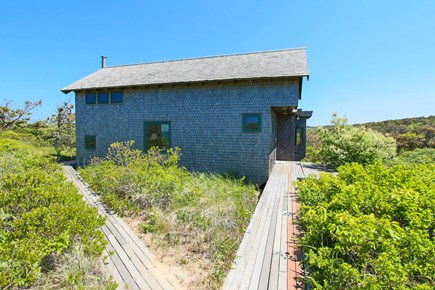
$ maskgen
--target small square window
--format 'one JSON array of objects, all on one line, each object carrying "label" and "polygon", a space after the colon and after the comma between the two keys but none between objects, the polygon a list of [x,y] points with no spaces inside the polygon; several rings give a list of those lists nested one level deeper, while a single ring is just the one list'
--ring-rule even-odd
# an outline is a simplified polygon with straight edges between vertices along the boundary
[{"label": "small square window", "polygon": [[296,145],[302,145],[303,143],[303,128],[301,127],[297,127],[296,130],[296,141],[295,139]]},{"label": "small square window", "polygon": [[123,99],[122,92],[118,91],[114,92],[111,92],[111,103],[122,103]]},{"label": "small square window", "polygon": [[96,104],[96,94],[94,93],[86,93],[86,104]]},{"label": "small square window", "polygon": [[254,113],[256,114],[243,114],[243,132],[261,132],[261,114],[260,114]]},{"label": "small square window", "polygon": [[85,138],[85,149],[90,150],[95,150],[96,148],[96,136],[94,135],[86,135]]},{"label": "small square window", "polygon": [[102,92],[98,93],[98,103],[101,104],[105,104],[109,103],[109,93],[107,92]]},{"label": "small square window", "polygon": [[148,150],[153,147],[157,147],[161,149],[168,149],[170,146],[170,122],[145,122],[145,148],[148,152]]}]

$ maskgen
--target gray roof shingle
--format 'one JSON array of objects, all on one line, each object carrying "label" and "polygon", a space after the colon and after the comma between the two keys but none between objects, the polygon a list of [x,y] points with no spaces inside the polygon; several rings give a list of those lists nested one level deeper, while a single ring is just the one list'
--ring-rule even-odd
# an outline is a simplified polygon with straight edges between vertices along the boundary
[{"label": "gray roof shingle", "polygon": [[214,81],[285,77],[302,76],[308,76],[309,72],[305,48],[299,48],[297,49],[291,49],[210,57],[197,58],[129,65],[105,67],[63,88],[61,91],[65,93],[75,91],[106,88],[127,87],[145,85],[154,85],[188,83]]}]

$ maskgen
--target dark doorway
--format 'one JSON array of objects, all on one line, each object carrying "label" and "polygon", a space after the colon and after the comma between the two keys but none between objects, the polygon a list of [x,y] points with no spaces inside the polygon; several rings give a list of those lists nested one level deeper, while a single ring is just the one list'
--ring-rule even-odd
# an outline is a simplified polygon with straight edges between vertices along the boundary
[{"label": "dark doorway", "polygon": [[293,113],[293,107],[272,107],[272,114],[276,129],[275,135],[276,149],[276,160],[282,160],[287,161],[294,160],[294,147],[295,142],[294,138],[295,134],[295,116]]},{"label": "dark doorway", "polygon": [[294,132],[294,123],[291,116],[287,114],[277,114],[277,153],[276,160],[284,160],[288,161],[293,160],[293,150],[294,152],[293,143],[293,136],[292,132]]}]

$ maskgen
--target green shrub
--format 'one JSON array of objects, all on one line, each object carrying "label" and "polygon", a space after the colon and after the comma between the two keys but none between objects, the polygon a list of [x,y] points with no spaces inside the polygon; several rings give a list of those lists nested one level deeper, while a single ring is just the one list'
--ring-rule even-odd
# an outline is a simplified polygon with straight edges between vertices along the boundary
[{"label": "green shrub", "polygon": [[0,138],[0,283],[1,287],[12,286],[23,287],[28,286],[42,276],[42,267],[45,259],[51,255],[62,255],[74,241],[82,243],[87,254],[92,255],[100,255],[105,245],[102,233],[97,229],[104,223],[104,219],[98,216],[96,209],[91,208],[85,203],[75,187],[65,179],[61,167],[56,164],[40,149],[14,138]]},{"label": "green shrub", "polygon": [[370,128],[392,138],[396,139],[398,152],[413,150],[419,148],[435,148],[435,116],[424,117],[408,118],[396,120],[389,120],[378,122],[372,122],[353,126],[365,126],[366,128]]},{"label": "green shrub", "polygon": [[301,208],[299,221],[304,233],[299,243],[305,250],[309,282],[316,289],[432,289],[435,284],[435,242],[434,238],[435,222],[435,164],[398,165],[388,168],[378,164],[364,166],[354,163],[340,167],[338,177],[323,173],[319,179],[312,177],[297,183]]},{"label": "green shrub", "polygon": [[107,157],[104,159],[94,158],[86,168],[80,169],[82,175],[94,189],[101,194],[103,200],[111,207],[121,214],[130,211],[140,211],[144,209],[149,209],[154,207],[162,209],[166,209],[169,205],[175,193],[181,191],[183,186],[183,182],[190,178],[189,174],[185,169],[178,166],[178,161],[180,157],[180,153],[179,149],[170,149],[165,151],[155,148],[150,149],[146,155],[142,155],[140,151],[132,149],[133,141],[115,143],[110,146]]},{"label": "green shrub", "polygon": [[306,149],[306,155],[303,160],[305,162],[321,163],[321,161],[319,158],[319,150],[315,148],[317,147],[311,146],[307,146]]},{"label": "green shrub", "polygon": [[35,137],[32,134],[7,130],[0,133],[0,151],[6,152],[5,151],[18,153],[22,155],[34,155],[47,157],[54,156],[55,152],[54,148],[48,144],[40,141]]},{"label": "green shrub", "polygon": [[435,164],[435,148],[420,148],[412,151],[403,151],[396,157],[392,159],[384,161],[384,165],[388,166],[392,166],[402,164]]},{"label": "green shrub", "polygon": [[410,163],[431,164],[435,164],[435,148],[423,148],[419,149],[416,149],[412,151],[403,151],[397,158],[399,163]]},{"label": "green shrub", "polygon": [[180,154],[179,149],[171,149],[164,151],[153,148],[143,155],[131,148],[132,142],[111,144],[108,156],[104,159],[94,159],[89,166],[80,169],[81,175],[112,209],[123,215],[135,216],[142,221],[140,230],[152,234],[155,248],[167,250],[175,248],[192,258],[190,260],[207,259],[202,267],[208,270],[209,275],[203,283],[208,288],[218,288],[223,281],[224,274],[230,269],[232,261],[255,207],[257,199],[254,186],[247,184],[244,180],[213,174],[191,173],[178,165]]},{"label": "green shrub", "polygon": [[396,148],[396,144],[394,138],[386,137],[370,129],[354,127],[348,124],[346,118],[338,118],[335,114],[331,122],[333,127],[329,129],[319,128],[318,133],[319,150],[317,156],[322,163],[338,166],[348,163],[355,162],[362,164],[370,164],[375,162],[389,159],[395,156]]}]

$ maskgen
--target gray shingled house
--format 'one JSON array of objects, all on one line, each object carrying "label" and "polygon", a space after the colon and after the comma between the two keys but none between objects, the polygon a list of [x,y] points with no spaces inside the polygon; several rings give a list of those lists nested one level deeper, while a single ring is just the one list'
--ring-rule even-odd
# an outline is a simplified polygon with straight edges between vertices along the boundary
[{"label": "gray shingled house", "polygon": [[309,76],[305,49],[289,49],[283,50],[149,63],[106,67],[104,57],[102,68],[95,72],[62,89],[64,93],[75,92],[77,157],[78,164],[83,164],[93,156],[105,156],[110,144],[117,141],[134,140],[136,147],[145,151],[152,146],[181,148],[182,155],[181,164],[191,170],[223,173],[228,172],[238,173],[255,182],[265,182],[276,160],[301,160],[305,155],[306,121],[312,114],[298,109],[298,102],[301,98],[303,78]]}]

